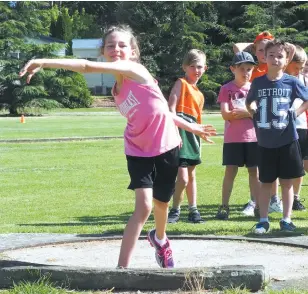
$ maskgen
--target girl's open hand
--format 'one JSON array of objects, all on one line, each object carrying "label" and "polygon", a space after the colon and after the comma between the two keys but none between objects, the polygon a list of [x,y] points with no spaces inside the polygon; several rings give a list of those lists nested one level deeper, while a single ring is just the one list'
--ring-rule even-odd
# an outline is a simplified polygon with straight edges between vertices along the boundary
[{"label": "girl's open hand", "polygon": [[21,77],[28,73],[27,79],[26,82],[29,83],[33,75],[39,71],[42,67],[42,63],[37,59],[32,59],[34,60],[31,60],[23,67],[19,73],[20,78]]},{"label": "girl's open hand", "polygon": [[209,143],[214,143],[214,141],[210,140],[208,137],[217,135],[216,129],[211,125],[204,125],[196,124],[192,124],[193,130],[194,133],[199,136],[204,140]]}]

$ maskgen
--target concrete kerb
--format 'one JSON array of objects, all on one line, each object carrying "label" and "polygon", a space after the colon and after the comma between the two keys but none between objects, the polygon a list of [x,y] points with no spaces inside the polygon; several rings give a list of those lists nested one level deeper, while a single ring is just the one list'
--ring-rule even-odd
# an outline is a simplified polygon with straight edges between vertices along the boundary
[{"label": "concrete kerb", "polygon": [[[95,289],[109,289],[113,288],[121,290],[139,290],[158,291],[184,289],[191,290],[192,288],[215,289],[222,289],[238,287],[244,287],[253,291],[261,290],[263,285],[269,283],[269,276],[264,267],[260,265],[240,266],[229,266],[176,269],[171,270],[157,269],[131,269],[119,270],[107,268],[100,268],[96,269],[84,267],[50,266],[50,265],[8,260],[0,260],[0,288],[12,287],[14,283],[18,283],[22,281],[35,281],[44,276],[48,276],[51,281],[58,285],[64,285],[69,288],[86,290]],[[0,253],[9,250],[49,245],[108,240],[120,240],[123,236],[102,234],[97,235],[83,234],[28,234],[4,234],[0,235]],[[217,236],[211,235],[203,236],[181,235],[170,235],[169,238],[175,240],[215,240],[242,241],[303,248],[308,249],[308,237],[304,236],[275,238],[273,237],[259,238],[236,236]],[[145,239],[145,236],[141,236],[140,239]]]},{"label": "concrete kerb", "polygon": [[142,269],[130,269],[118,270],[69,267],[36,265],[30,266],[17,266],[13,263],[6,262],[5,266],[1,261],[0,264],[0,288],[10,288],[15,284],[23,281],[34,282],[43,276],[47,276],[49,280],[57,285],[65,285],[66,288],[85,290],[109,289],[124,290],[128,291],[133,290],[161,291],[168,290],[176,290],[180,289],[187,290],[210,289],[223,289],[237,287],[245,287],[253,291],[260,290],[266,280],[264,266],[235,266],[208,268],[186,269],[160,269],[156,270]]}]

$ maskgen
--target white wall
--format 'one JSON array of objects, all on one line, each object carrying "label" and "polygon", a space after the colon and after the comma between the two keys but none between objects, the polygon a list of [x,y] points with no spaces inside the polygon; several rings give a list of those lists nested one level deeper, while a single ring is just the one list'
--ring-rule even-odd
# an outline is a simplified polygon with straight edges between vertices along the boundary
[{"label": "white wall", "polygon": [[[93,88],[97,86],[110,87],[108,88],[112,87],[115,81],[114,77],[112,75],[108,74],[86,73],[88,74],[84,74],[84,76],[87,82],[87,84],[89,88]],[[81,58],[88,59],[92,61],[105,61],[103,57],[101,56],[100,55],[100,49],[98,48],[85,49],[73,48],[73,55],[77,57],[77,58]]]}]

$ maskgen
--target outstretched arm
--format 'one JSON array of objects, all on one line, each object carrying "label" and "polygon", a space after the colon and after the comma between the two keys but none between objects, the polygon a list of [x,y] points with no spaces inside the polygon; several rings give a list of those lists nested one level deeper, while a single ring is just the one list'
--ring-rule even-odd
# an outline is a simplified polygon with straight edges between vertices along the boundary
[{"label": "outstretched arm", "polygon": [[96,62],[90,61],[83,59],[33,59],[28,62],[19,73],[21,77],[28,73],[27,79],[27,83],[29,83],[34,74],[38,72],[42,68],[58,68],[83,73],[107,73],[117,75],[121,74],[127,77],[135,80],[141,83],[147,83],[153,81],[152,77],[145,67],[138,63],[130,61],[103,62]]},{"label": "outstretched arm", "polygon": [[191,132],[199,136],[204,140],[210,143],[215,143],[207,137],[211,136],[215,136],[217,133],[216,134],[216,129],[211,125],[203,125],[192,123],[190,123],[173,113],[170,113],[174,121],[174,122],[178,127],[183,129],[189,132]]}]

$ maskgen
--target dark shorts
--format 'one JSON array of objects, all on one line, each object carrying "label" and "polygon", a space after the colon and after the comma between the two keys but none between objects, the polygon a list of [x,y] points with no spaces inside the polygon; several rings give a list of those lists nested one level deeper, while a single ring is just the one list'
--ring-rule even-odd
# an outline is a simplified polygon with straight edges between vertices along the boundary
[{"label": "dark shorts", "polygon": [[244,142],[242,143],[224,143],[223,148],[223,163],[222,163],[224,166],[229,165],[234,165],[239,167],[243,167],[244,165],[247,167],[256,167],[257,165],[257,157],[258,147],[257,142]]},{"label": "dark shorts", "polygon": [[200,159],[198,160],[187,159],[185,158],[180,158],[179,161],[179,167],[186,167],[195,166],[201,164],[201,160]]},{"label": "dark shorts", "polygon": [[297,129],[297,132],[299,137],[298,141],[299,143],[302,156],[303,161],[308,159],[308,142],[307,129]]},{"label": "dark shorts", "polygon": [[128,187],[128,189],[134,190],[140,188],[153,188],[153,197],[158,200],[162,202],[169,202],[171,198],[174,193],[176,177],[177,177],[179,162],[179,148],[177,147],[169,151],[160,155],[153,157],[140,157],[130,156],[126,155],[127,161],[128,170],[130,175],[131,181]]},{"label": "dark shorts", "polygon": [[297,139],[291,143],[277,148],[266,148],[259,146],[258,149],[259,150],[258,155],[259,180],[264,183],[270,183],[274,182],[277,178],[286,179],[291,179],[300,177],[305,174],[303,167],[303,163],[299,143]]}]

